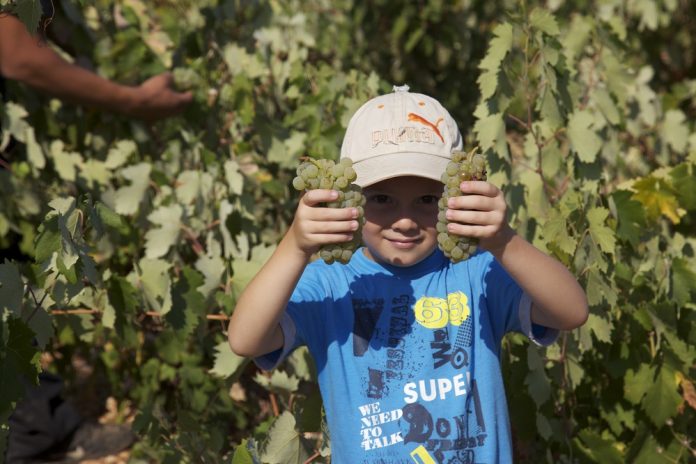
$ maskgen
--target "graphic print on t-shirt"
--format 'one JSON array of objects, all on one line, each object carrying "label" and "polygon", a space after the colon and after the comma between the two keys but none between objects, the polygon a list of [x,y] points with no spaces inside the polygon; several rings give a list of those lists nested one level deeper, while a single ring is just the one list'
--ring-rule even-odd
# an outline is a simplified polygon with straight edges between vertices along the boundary
[{"label": "graphic print on t-shirt", "polygon": [[[361,358],[371,357],[370,348],[386,351],[386,360],[381,353],[374,363],[366,362],[363,380],[365,398],[373,400],[357,407],[360,423],[360,445],[370,458],[364,461],[388,464],[405,463],[474,463],[475,449],[485,444],[486,429],[476,380],[471,378],[470,364],[473,335],[472,317],[467,295],[460,290],[441,297],[424,296],[415,301],[408,295],[399,295],[389,301],[354,299],[353,356]],[[411,460],[389,458],[395,454],[389,447],[409,445]],[[464,406],[447,407],[456,403]],[[404,353],[409,353],[408,359],[404,359]]]}]

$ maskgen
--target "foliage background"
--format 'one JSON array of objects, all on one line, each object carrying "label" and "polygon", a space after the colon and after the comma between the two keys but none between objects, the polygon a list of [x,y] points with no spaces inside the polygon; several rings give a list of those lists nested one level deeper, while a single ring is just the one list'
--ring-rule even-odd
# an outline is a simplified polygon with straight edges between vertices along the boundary
[{"label": "foliage background", "polygon": [[[312,363],[302,349],[273,374],[262,373],[228,349],[223,329],[239,292],[270,253],[292,218],[296,199],[289,184],[300,155],[336,158],[348,119],[362,102],[403,82],[442,101],[458,121],[470,147],[478,143],[488,154],[492,181],[507,191],[511,222],[520,234],[566,263],[585,287],[592,309],[588,323],[545,350],[530,347],[520,336],[509,336],[504,343],[504,365],[518,462],[686,462],[695,458],[696,414],[696,285],[696,4],[687,0],[445,1],[212,0],[186,1],[99,0],[95,2],[61,1],[46,45],[116,81],[135,84],[160,71],[173,70],[180,85],[195,90],[196,100],[183,115],[152,125],[61,103],[11,82],[2,108],[0,196],[0,433],[6,436],[6,421],[22,391],[19,375],[36,380],[43,351],[52,361],[45,367],[65,377],[69,393],[99,406],[106,393],[116,398],[122,418],[137,410],[133,427],[141,438],[130,455],[133,462],[329,462],[330,455]],[[38,21],[34,0],[1,3],[29,24]],[[75,359],[90,367],[88,382],[80,381]]]}]

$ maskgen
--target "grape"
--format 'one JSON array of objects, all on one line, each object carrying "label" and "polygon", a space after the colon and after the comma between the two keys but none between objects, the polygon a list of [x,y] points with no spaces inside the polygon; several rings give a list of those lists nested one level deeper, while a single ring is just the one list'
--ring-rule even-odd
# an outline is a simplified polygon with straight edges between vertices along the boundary
[{"label": "grape", "polygon": [[363,207],[365,199],[359,186],[352,183],[357,177],[350,158],[343,158],[337,163],[331,160],[306,158],[298,167],[296,171],[297,175],[292,182],[294,188],[299,191],[318,189],[332,189],[338,192],[338,199],[320,206],[338,208],[355,207],[358,211],[358,229],[354,234],[354,238],[349,242],[324,245],[319,249],[319,257],[328,264],[336,262],[347,264],[350,260],[354,252],[360,245],[361,228],[364,222],[364,212]]},{"label": "grape", "polygon": [[486,161],[483,155],[477,152],[478,146],[469,152],[453,152],[452,158],[441,178],[444,185],[443,195],[438,204],[439,209],[437,229],[438,233],[437,239],[438,246],[449,259],[454,263],[467,259],[475,251],[478,243],[478,239],[447,233],[447,226],[448,222],[445,215],[448,199],[462,194],[459,185],[462,181],[477,180],[487,180]]}]

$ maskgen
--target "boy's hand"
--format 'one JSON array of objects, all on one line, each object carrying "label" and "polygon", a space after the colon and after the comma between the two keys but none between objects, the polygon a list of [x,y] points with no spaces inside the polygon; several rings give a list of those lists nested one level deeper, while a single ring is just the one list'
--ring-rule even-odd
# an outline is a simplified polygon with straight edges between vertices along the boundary
[{"label": "boy's hand", "polygon": [[457,235],[478,238],[480,247],[494,253],[502,249],[514,234],[506,220],[507,206],[502,191],[491,183],[483,181],[466,181],[459,184],[463,195],[449,198],[446,216],[450,222],[447,227],[449,232]]},{"label": "boy's hand", "polygon": [[300,199],[293,223],[289,232],[293,237],[297,247],[308,256],[318,251],[321,245],[348,242],[352,240],[354,232],[358,229],[358,210],[354,208],[332,208],[319,206],[320,203],[336,201],[339,194],[333,190],[316,189],[306,192]]}]

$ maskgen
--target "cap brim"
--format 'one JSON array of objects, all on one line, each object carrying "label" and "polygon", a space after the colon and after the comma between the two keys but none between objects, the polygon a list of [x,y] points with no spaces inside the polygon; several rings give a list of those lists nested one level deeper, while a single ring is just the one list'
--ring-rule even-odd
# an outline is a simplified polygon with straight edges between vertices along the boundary
[{"label": "cap brim", "polygon": [[356,184],[362,187],[366,187],[381,181],[402,176],[416,176],[441,181],[442,175],[451,159],[430,153],[412,152],[400,152],[377,156],[353,163],[353,167],[357,174]]}]

